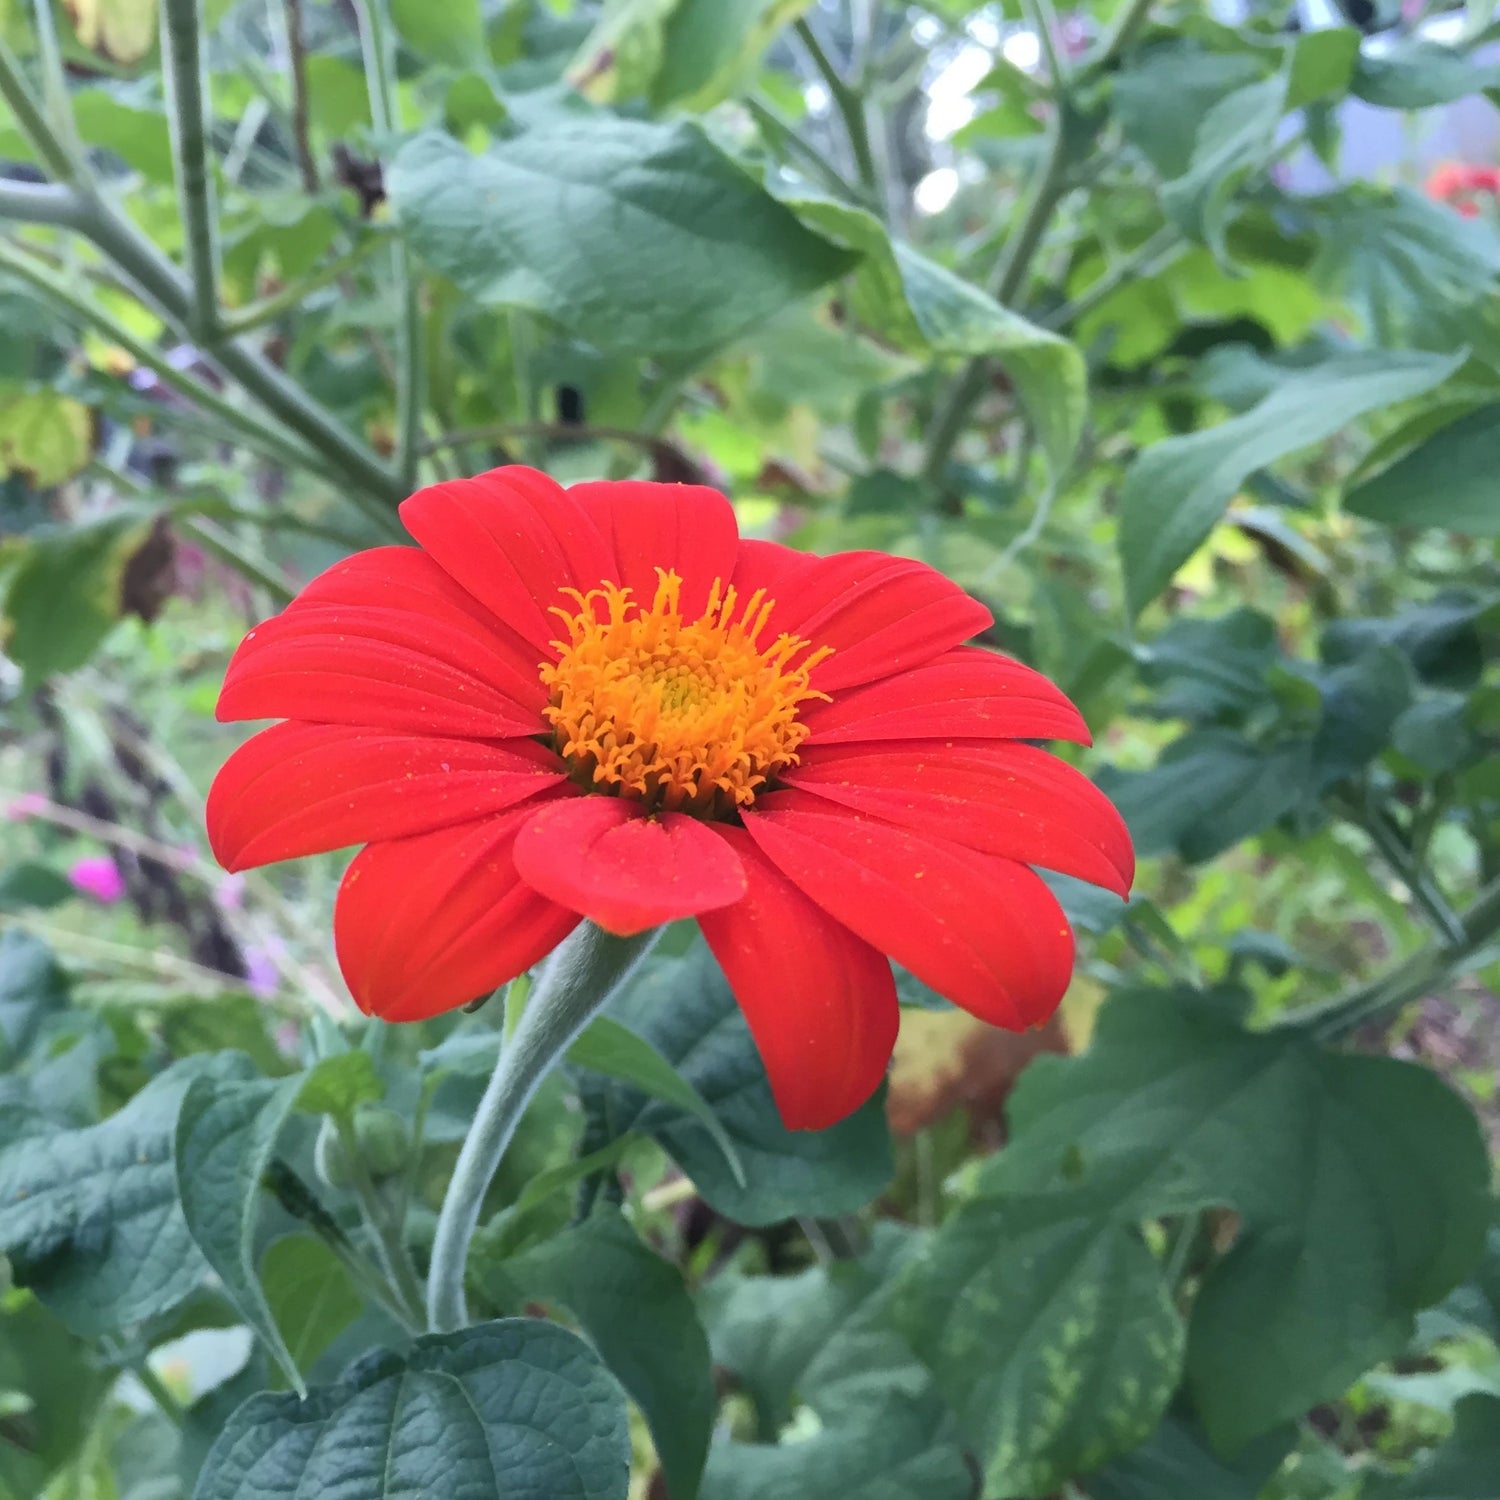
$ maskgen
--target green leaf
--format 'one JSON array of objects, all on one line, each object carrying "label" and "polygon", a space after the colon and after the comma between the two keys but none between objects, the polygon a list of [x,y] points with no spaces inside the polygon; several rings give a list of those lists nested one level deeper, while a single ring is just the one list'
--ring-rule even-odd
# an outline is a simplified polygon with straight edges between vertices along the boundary
[{"label": "green leaf", "polygon": [[1350,89],[1361,54],[1359,31],[1352,27],[1334,27],[1310,31],[1298,36],[1291,48],[1290,68],[1287,85],[1286,107],[1290,110],[1303,109],[1307,104],[1342,98]]},{"label": "green leaf", "polygon": [[1127,141],[1143,153],[1165,181],[1184,177],[1190,170],[1200,127],[1218,102],[1264,78],[1265,66],[1243,53],[1214,53],[1187,42],[1154,47],[1117,73],[1112,84],[1113,106]]},{"label": "green leaf", "polygon": [[693,1500],[698,1492],[717,1408],[707,1341],[679,1269],[647,1247],[617,1211],[600,1210],[580,1224],[491,1270],[480,1265],[476,1280],[500,1302],[514,1304],[530,1301],[564,1305],[576,1318],[606,1364],[646,1416],[671,1500]]},{"label": "green leaf", "polygon": [[800,195],[786,200],[804,222],[863,257],[851,288],[851,305],[859,320],[906,351],[928,355],[993,357],[1015,382],[1049,463],[1059,475],[1073,460],[1087,411],[1087,377],[1082,355],[1075,345],[1001,305],[981,289],[900,241],[892,241],[879,221],[863,210],[828,199]]},{"label": "green leaf", "polygon": [[[699,351],[726,342],[850,268],[851,257],[804,227],[690,123],[661,125],[602,116],[582,121],[553,120],[473,156],[448,137],[424,134],[403,147],[388,175],[388,187],[403,230],[420,256],[480,303],[527,308],[552,319],[607,353],[642,354]],[[569,212],[557,213],[564,194]]]},{"label": "green leaf", "polygon": [[1500,537],[1500,505],[1497,501],[1495,477],[1500,467],[1500,405],[1487,405],[1438,430],[1395,463],[1361,483],[1344,497],[1344,508],[1354,514],[1391,525],[1414,528],[1440,527],[1479,537]]},{"label": "green leaf", "polygon": [[1441,1080],[1421,1067],[1388,1059],[1334,1054],[1287,1033],[1250,1034],[1202,996],[1134,990],[1115,997],[1102,1013],[1091,1052],[1075,1061],[1043,1059],[1026,1072],[1011,1101],[1012,1143],[982,1172],[981,1191],[1007,1201],[1043,1192],[1114,1201],[1119,1224],[1227,1205],[1243,1220],[1234,1246],[1205,1276],[1194,1307],[1187,1354],[1188,1389],[1214,1447],[1227,1452],[1343,1390],[1364,1369],[1399,1352],[1411,1335],[1416,1310],[1440,1300],[1469,1273],[1481,1253],[1489,1218],[1487,1154],[1474,1115]]},{"label": "green leaf", "polygon": [[982,1198],[965,1205],[949,1219],[903,1278],[896,1306],[899,1326],[929,1367],[983,1457],[986,1496],[998,1500],[1049,1493],[1070,1475],[1091,1469],[1137,1446],[1160,1422],[1180,1378],[1185,1336],[1168,1287],[1136,1228],[1111,1216],[1109,1196],[1068,1192],[1045,1195]]},{"label": "green leaf", "polygon": [[728,1218],[749,1225],[770,1224],[798,1214],[833,1215],[853,1211],[869,1202],[890,1181],[893,1166],[881,1095],[827,1132],[790,1132],[781,1124],[758,1053],[722,973],[704,946],[697,945],[685,959],[650,959],[610,1007],[615,1018],[652,1044],[700,1094],[719,1119],[743,1162],[748,1185],[741,1188],[712,1138],[696,1118],[635,1088],[596,1078],[583,1079],[583,1093],[603,1111],[611,1139],[636,1129],[652,1136],[673,1156],[707,1201]]},{"label": "green leaf", "polygon": [[1375,1476],[1360,1493],[1363,1500],[1495,1500],[1497,1475],[1500,1471],[1500,1398],[1475,1394],[1457,1405],[1455,1433],[1443,1444],[1422,1458],[1405,1476]]},{"label": "green leaf", "polygon": [[1281,73],[1234,91],[1214,102],[1199,124],[1192,154],[1185,173],[1163,186],[1162,207],[1184,233],[1207,244],[1222,263],[1229,258],[1225,242],[1230,204],[1237,189],[1251,173],[1265,164],[1274,149],[1277,128],[1287,104],[1287,78]]},{"label": "green leaf", "polygon": [[607,6],[568,67],[565,78],[586,97],[600,104],[647,97],[662,65],[667,22],[681,0],[620,0]]},{"label": "green leaf", "polygon": [[663,53],[651,92],[653,108],[660,111],[670,106],[703,112],[751,84],[767,48],[779,32],[808,10],[812,0],[678,0],[665,27]]},{"label": "green leaf", "polygon": [[1500,66],[1476,64],[1461,51],[1414,35],[1397,40],[1396,45],[1379,53],[1361,54],[1352,91],[1369,104],[1392,109],[1421,109],[1452,103],[1474,93],[1500,87]]},{"label": "green leaf", "polygon": [[1090,1500],[1256,1500],[1285,1458],[1296,1436],[1293,1428],[1276,1429],[1226,1460],[1212,1452],[1201,1434],[1188,1420],[1170,1416],[1143,1446],[1088,1478]]},{"label": "green leaf", "polygon": [[889,1223],[879,1226],[872,1249],[858,1260],[840,1261],[793,1276],[720,1276],[706,1288],[706,1310],[715,1360],[756,1403],[761,1438],[770,1440],[791,1420],[795,1404],[806,1403],[821,1424],[818,1432],[781,1445],[720,1443],[711,1451],[705,1493],[713,1500],[773,1500],[789,1494],[811,1500],[971,1500],[975,1480],[947,1409],[928,1374],[889,1322],[891,1282],[919,1241]]},{"label": "green leaf", "polygon": [[524,1495],[556,1500],[626,1500],[630,1452],[625,1402],[617,1385],[582,1340],[555,1325],[532,1319],[507,1319],[417,1339],[406,1354],[379,1353],[355,1364],[337,1384],[315,1388],[304,1402],[291,1394],[256,1395],[236,1410],[205,1460],[193,1500],[288,1500],[323,1493],[379,1500],[431,1494],[474,1500],[513,1500]]},{"label": "green leaf", "polygon": [[420,54],[436,61],[461,66],[470,65],[484,53],[484,35],[479,0],[391,0],[391,18],[400,37]]},{"label": "green leaf", "polygon": [[295,1098],[295,1108],[304,1113],[330,1115],[349,1120],[359,1104],[379,1101],[384,1095],[385,1087],[369,1054],[361,1049],[322,1059],[307,1073]]},{"label": "green leaf", "polygon": [[358,1317],[365,1306],[346,1268],[326,1243],[309,1235],[288,1235],[274,1241],[266,1250],[260,1265],[260,1283],[279,1337],[297,1369],[308,1369]]},{"label": "green leaf", "polygon": [[138,518],[117,515],[32,541],[5,593],[0,638],[8,655],[23,668],[30,686],[56,673],[74,670],[87,662],[122,616],[124,578],[130,558],[148,534],[147,524]]},{"label": "green leaf", "polygon": [[635,1086],[655,1099],[666,1102],[698,1119],[724,1153],[726,1162],[740,1188],[746,1186],[744,1169],[734,1145],[715,1114],[694,1088],[650,1043],[608,1016],[597,1016],[566,1052],[566,1061],[574,1067],[591,1070]]},{"label": "green leaf", "polygon": [[306,1392],[299,1368],[286,1345],[254,1269],[253,1241],[260,1204],[261,1180],[270,1163],[277,1136],[304,1085],[300,1076],[278,1081],[259,1080],[229,1084],[198,1078],[184,1094],[176,1128],[175,1157],[178,1196],[189,1232],[223,1285],[224,1291],[284,1371],[290,1384],[301,1394]]},{"label": "green leaf", "polygon": [[72,94],[73,112],[80,136],[87,143],[105,148],[153,183],[169,184],[173,182],[173,163],[168,122],[163,111],[133,108],[101,89],[84,89]]},{"label": "green leaf", "polygon": [[45,909],[59,905],[77,895],[68,879],[49,866],[35,861],[26,861],[9,867],[0,874],[0,913],[10,913],[33,909]]},{"label": "green leaf", "polygon": [[66,979],[47,945],[33,935],[13,927],[0,933],[0,1044],[0,1060],[9,1066],[30,1050],[45,1019],[66,1006],[68,990]]},{"label": "green leaf", "polygon": [[1186,734],[1171,744],[1150,771],[1133,772],[1107,767],[1098,776],[1099,785],[1115,803],[1130,828],[1138,855],[1146,858],[1174,851],[1193,863],[1208,860],[1237,843],[1264,831],[1299,804],[1313,788],[1311,742],[1303,738],[1264,748],[1229,730],[1211,729]]},{"label": "green leaf", "polygon": [[1173,575],[1217,526],[1235,493],[1253,473],[1294,452],[1326,439],[1363,415],[1432,390],[1457,369],[1465,356],[1373,351],[1340,355],[1305,369],[1288,371],[1280,387],[1249,411],[1206,430],[1164,440],[1140,455],[1127,474],[1121,498],[1120,552],[1130,613],[1135,616],[1168,585]]},{"label": "green leaf", "polygon": [[10,1257],[18,1283],[29,1287],[74,1331],[93,1338],[174,1308],[199,1286],[208,1268],[192,1237],[178,1201],[172,1149],[178,1109],[193,1077],[204,1070],[221,1077],[237,1064],[226,1058],[194,1068],[181,1064],[153,1081],[118,1112],[99,1125],[34,1136],[0,1151],[0,1250]]},{"label": "green leaf", "polygon": [[95,435],[93,414],[83,403],[51,389],[0,393],[0,467],[6,472],[23,472],[37,488],[51,488],[80,472],[92,456]]}]

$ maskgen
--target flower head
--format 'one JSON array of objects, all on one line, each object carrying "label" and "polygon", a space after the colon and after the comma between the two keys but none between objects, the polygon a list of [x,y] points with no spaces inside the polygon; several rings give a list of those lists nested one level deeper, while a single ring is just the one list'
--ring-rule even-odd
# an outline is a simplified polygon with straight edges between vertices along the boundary
[{"label": "flower head", "polygon": [[992,622],[985,608],[926,565],[867,551],[820,558],[740,537],[729,502],[709,488],[630,482],[560,485],[518,466],[427,488],[404,503],[401,516],[420,548],[384,547],[349,557],[313,581],[283,614],[252,631],[231,661],[218,709],[221,720],[282,718],[231,755],[209,794],[209,834],[217,857],[230,870],[364,843],[340,887],[335,940],[350,991],[369,1014],[415,1020],[463,1005],[532,966],[585,917],[620,935],[695,916],[746,1014],[788,1125],[824,1127],[859,1106],[880,1082],[899,1017],[889,958],[985,1021],[1019,1030],[1054,1011],[1072,973],[1072,932],[1034,864],[1126,892],[1134,872],[1130,839],[1114,808],[1083,775],[1024,740],[1089,738],[1077,711],[1048,680],[1011,659],[963,643]]},{"label": "flower head", "polygon": [[68,878],[75,890],[103,904],[112,904],[122,899],[126,892],[124,879],[113,858],[108,855],[94,855],[80,858],[69,869]]},{"label": "flower head", "polygon": [[1436,165],[1429,174],[1424,185],[1427,195],[1437,200],[1449,203],[1463,216],[1472,218],[1479,216],[1480,208],[1475,195],[1480,194],[1495,195],[1500,192],[1500,169],[1459,162],[1446,162]]}]

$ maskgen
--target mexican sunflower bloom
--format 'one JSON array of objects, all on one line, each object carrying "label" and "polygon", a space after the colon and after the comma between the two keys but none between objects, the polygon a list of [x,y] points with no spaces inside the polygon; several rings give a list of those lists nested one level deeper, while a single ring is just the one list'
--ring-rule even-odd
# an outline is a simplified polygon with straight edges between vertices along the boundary
[{"label": "mexican sunflower bloom", "polygon": [[510,467],[420,490],[400,508],[417,548],[386,546],[354,555],[314,579],[282,614],[251,631],[230,662],[217,713],[221,720],[286,720],[251,737],[224,765],[209,794],[208,827],[215,854],[230,871],[363,843],[342,882],[335,913],[336,950],[351,991],[364,1011],[394,1021],[423,1019],[468,1003],[537,963],[585,917],[620,936],[694,916],[746,1015],[787,1125],[810,1129],[834,1123],[871,1096],[893,1052],[899,1013],[889,958],[982,1020],[1017,1031],[1048,1018],[1069,982],[1074,948],[1068,922],[1034,864],[1125,893],[1134,873],[1130,839],[1115,809],[1084,775],[1026,741],[1089,738],[1078,711],[1045,677],[1007,657],[962,644],[992,622],[988,610],[927,565],[870,551],[819,557],[740,537],[729,501],[709,488],[633,481],[561,486],[533,469]]}]

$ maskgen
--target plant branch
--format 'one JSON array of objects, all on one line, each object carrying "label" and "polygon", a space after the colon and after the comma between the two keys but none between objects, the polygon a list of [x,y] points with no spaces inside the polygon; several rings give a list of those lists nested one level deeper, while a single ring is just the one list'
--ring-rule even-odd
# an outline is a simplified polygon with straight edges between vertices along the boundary
[{"label": "plant branch", "polygon": [[842,118],[864,197],[879,203],[878,172],[869,134],[867,121],[860,96],[840,75],[807,21],[799,18],[794,24],[793,30],[829,91],[832,102]]},{"label": "plant branch", "polygon": [[796,131],[792,124],[783,118],[763,99],[752,96],[743,101],[763,133],[780,145],[785,155],[799,158],[823,179],[825,185],[851,201],[858,201],[861,195],[840,171]]},{"label": "plant branch", "polygon": [[1104,302],[1125,283],[1157,274],[1186,252],[1188,246],[1173,226],[1167,225],[1160,229],[1133,251],[1124,256],[1074,298],[1040,320],[1044,327],[1059,330],[1069,328]]},{"label": "plant branch", "polygon": [[[1059,97],[1049,128],[1042,165],[1034,180],[1016,231],[1008,240],[993,279],[992,293],[1001,305],[1009,306],[1023,287],[1056,205],[1066,192],[1067,126],[1067,102]],[[990,363],[984,355],[970,358],[936,409],[923,466],[923,475],[931,484],[939,484],[953,449],[967,425],[970,413],[988,383]]]},{"label": "plant branch", "polygon": [[233,535],[202,516],[178,513],[177,524],[211,553],[270,596],[278,608],[283,608],[296,596],[296,590],[258,558]]},{"label": "plant branch", "polygon": [[82,149],[68,96],[66,76],[57,34],[51,0],[34,0],[33,11],[38,50],[43,70],[43,94],[51,125],[55,133],[71,153],[81,159]]},{"label": "plant branch", "polygon": [[3,179],[0,183],[0,219],[64,228],[77,228],[81,221],[82,213],[77,195],[68,188],[52,184],[39,184]]},{"label": "plant branch", "polygon": [[352,1125],[348,1120],[338,1116],[334,1122],[351,1171],[354,1191],[375,1244],[377,1261],[383,1274],[398,1296],[413,1322],[420,1322],[424,1305],[424,1292],[413,1266],[400,1220],[383,1199],[372,1177]]},{"label": "plant branch", "polygon": [[36,151],[41,162],[54,177],[67,184],[75,183],[83,170],[81,161],[51,127],[42,108],[29,88],[21,63],[9,46],[0,37],[0,96],[9,107],[21,132]]},{"label": "plant branch", "polygon": [[1321,1004],[1305,1007],[1279,1024],[1326,1042],[1340,1039],[1368,1022],[1399,1009],[1470,970],[1484,950],[1500,935],[1500,879],[1485,887],[1459,920],[1462,934],[1429,943],[1389,969],[1385,975]]},{"label": "plant branch", "polygon": [[304,190],[309,194],[318,194],[321,186],[316,162],[310,142],[308,92],[302,0],[284,0],[291,96],[291,132]]},{"label": "plant branch", "polygon": [[[0,239],[0,267],[25,280],[76,321],[90,327],[127,352],[138,363],[154,372],[164,385],[225,425],[251,448],[290,466],[327,472],[322,460],[284,432],[228,401],[206,385],[174,366],[157,347],[136,336],[127,326],[29,251]],[[68,188],[47,187],[32,190],[76,201]],[[0,187],[0,216],[3,212],[4,192]]]},{"label": "plant branch", "polygon": [[1148,14],[1152,0],[1125,0],[1094,55],[1087,60],[1083,73],[1090,78],[1106,70],[1130,46]]},{"label": "plant branch", "polygon": [[191,292],[187,315],[188,329],[198,340],[211,343],[217,333],[219,317],[219,263],[214,195],[208,160],[208,107],[204,61],[202,57],[199,0],[163,0],[162,13],[164,80],[180,210],[184,228]]},{"label": "plant branch", "polygon": [[654,941],[654,931],[627,938],[612,937],[586,921],[552,955],[541,970],[516,1028],[504,1041],[500,1057],[460,1153],[441,1208],[429,1270],[427,1301],[429,1330],[446,1333],[468,1324],[464,1282],[469,1247],[490,1183],[526,1107],[540,1084]]},{"label": "plant branch", "polygon": [[1363,803],[1345,802],[1340,805],[1345,815],[1369,837],[1388,866],[1409,890],[1415,903],[1420,907],[1440,936],[1452,941],[1462,940],[1464,933],[1463,923],[1428,872],[1418,861],[1411,847],[1386,810],[1375,804],[1367,795]]}]

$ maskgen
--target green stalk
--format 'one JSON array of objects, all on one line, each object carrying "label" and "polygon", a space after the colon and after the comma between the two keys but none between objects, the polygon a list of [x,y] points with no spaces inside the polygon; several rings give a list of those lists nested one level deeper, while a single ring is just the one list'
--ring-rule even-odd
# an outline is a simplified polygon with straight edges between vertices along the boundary
[{"label": "green stalk", "polygon": [[861,98],[836,69],[807,21],[799,18],[794,24],[793,30],[828,89],[832,100],[842,119],[852,152],[858,178],[866,198],[878,204],[880,200],[878,171]]},{"label": "green stalk", "polygon": [[[1033,183],[1017,229],[1008,241],[994,275],[993,294],[1002,305],[1010,306],[1023,286],[1054,210],[1066,190],[1066,101],[1059,98],[1049,127],[1043,163]],[[922,470],[929,483],[939,483],[952,451],[967,425],[971,411],[988,383],[990,363],[985,356],[971,358],[937,407]]]},{"label": "green stalk", "polygon": [[41,162],[54,177],[67,184],[75,182],[83,171],[82,163],[52,128],[26,81],[22,65],[10,47],[0,37],[0,96],[10,108],[19,129],[36,151]]},{"label": "green stalk", "polygon": [[38,50],[43,72],[43,94],[53,130],[71,153],[80,158],[83,153],[69,99],[65,71],[57,34],[51,0],[34,0],[33,11]]},{"label": "green stalk", "polygon": [[585,922],[553,953],[540,972],[514,1032],[505,1039],[499,1059],[460,1154],[440,1212],[429,1271],[427,1302],[429,1330],[442,1333],[466,1326],[468,1319],[464,1282],[468,1251],[489,1185],[529,1101],[575,1039],[602,1007],[654,941],[655,931],[624,938],[612,936]]},{"label": "green stalk", "polygon": [[1430,943],[1394,966],[1385,975],[1322,1004],[1307,1007],[1287,1017],[1281,1025],[1327,1042],[1338,1040],[1372,1020],[1402,1008],[1473,968],[1477,959],[1500,934],[1500,879],[1487,886],[1459,919],[1461,934]]},{"label": "green stalk", "polygon": [[278,608],[283,608],[295,597],[296,591],[232,535],[201,516],[179,514],[176,519],[179,527],[198,540],[205,548],[269,595]]},{"label": "green stalk", "polygon": [[188,325],[195,338],[207,342],[215,338],[219,317],[219,264],[214,196],[208,161],[208,108],[198,0],[164,0],[162,11],[164,80],[180,210],[183,220],[191,288]]}]

